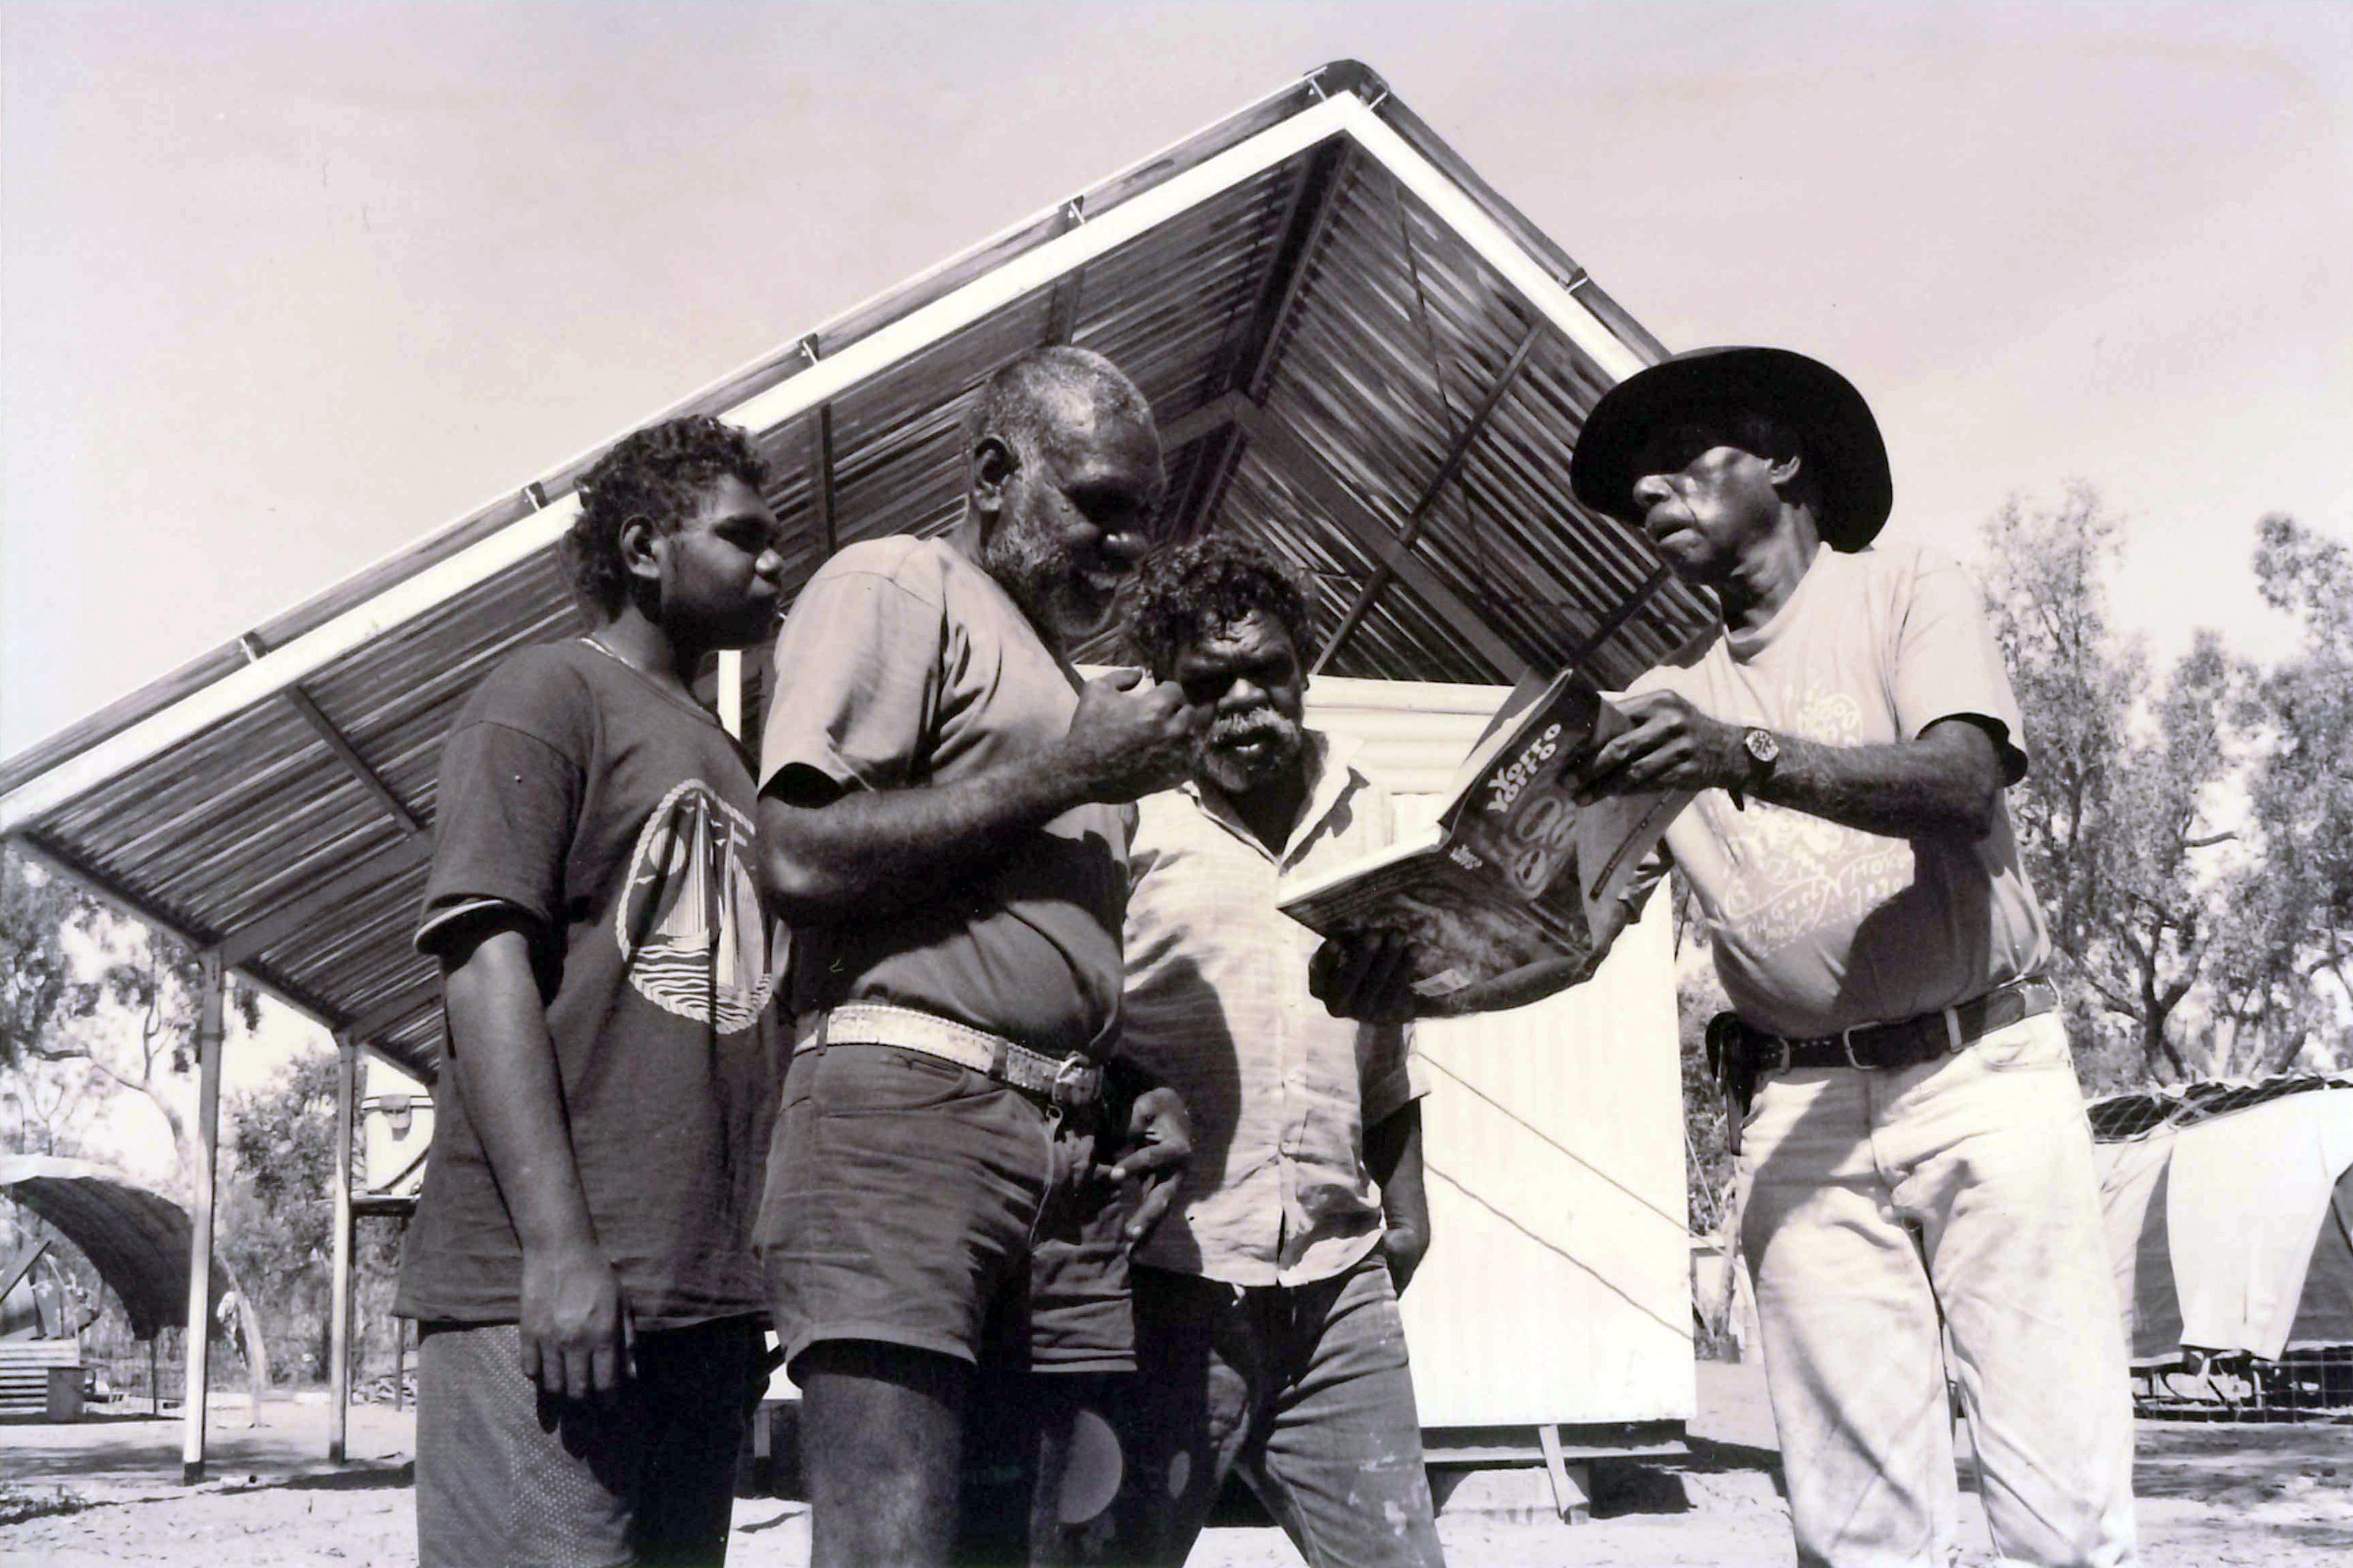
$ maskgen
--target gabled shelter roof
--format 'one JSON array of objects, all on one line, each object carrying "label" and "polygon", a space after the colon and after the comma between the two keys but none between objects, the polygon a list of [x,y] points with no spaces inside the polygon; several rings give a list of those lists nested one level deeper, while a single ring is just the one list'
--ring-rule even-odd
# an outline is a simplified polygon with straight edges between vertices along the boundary
[{"label": "gabled shelter roof", "polygon": [[[1586,412],[1606,388],[1665,352],[1566,255],[1491,189],[1361,64],[1331,65],[841,317],[660,414],[714,413],[751,431],[775,468],[770,499],[792,532],[796,584],[840,543],[897,532],[944,532],[962,506],[957,422],[965,398],[992,372],[1033,346],[1067,341],[1107,353],[1146,391],[1163,426],[1176,529],[1255,537],[1319,582],[1316,668],[1332,675],[1488,683],[1581,659],[1605,687],[1623,684],[1706,623],[1710,607],[1667,574],[1646,541],[1571,500],[1567,463]],[[598,447],[0,765],[0,832],[417,1074],[431,1076],[438,1035],[436,973],[408,946],[427,856],[440,741],[464,698],[489,668],[519,647],[581,629],[553,554]],[[755,719],[766,687],[765,658],[749,658],[741,701]]]}]

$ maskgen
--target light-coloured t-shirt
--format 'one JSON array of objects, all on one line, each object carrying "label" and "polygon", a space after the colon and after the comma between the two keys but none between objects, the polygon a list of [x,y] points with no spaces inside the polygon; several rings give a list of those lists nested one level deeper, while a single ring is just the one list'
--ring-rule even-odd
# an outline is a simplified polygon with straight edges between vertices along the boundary
[{"label": "light-coloured t-shirt", "polygon": [[[1800,1038],[1948,1006],[2045,966],[2050,945],[2041,910],[2025,879],[2007,807],[1999,803],[1985,839],[1883,837],[1751,799],[1739,810],[1724,791],[1704,791],[1668,830],[1665,844],[1703,904],[1719,975],[1735,1009],[1754,1026]],[[1895,542],[1849,554],[1822,549],[1793,595],[1765,627],[1719,635],[1690,664],[1654,668],[1630,689],[1676,691],[1713,718],[1839,747],[1910,742],[1940,719],[1972,715],[2000,727],[2006,779],[2022,777],[2026,762],[2020,713],[1975,582],[1953,561],[1930,548]]]},{"label": "light-coloured t-shirt", "polygon": [[1143,1263],[1243,1286],[1299,1285],[1342,1273],[1374,1247],[1384,1229],[1379,1192],[1363,1160],[1363,1133],[1424,1092],[1404,1029],[1335,1019],[1307,990],[1308,961],[1319,939],[1276,909],[1276,881],[1288,869],[1337,865],[1388,845],[1391,814],[1386,794],[1346,763],[1354,743],[1311,734],[1314,784],[1301,820],[1279,857],[1270,851],[1216,792],[1191,783],[1140,802],[1126,929],[1127,988],[1121,1054],[1186,1099],[1196,1152],[1181,1200],[1136,1255]]},{"label": "light-coloured t-shirt", "polygon": [[[850,544],[827,562],[801,592],[776,647],[776,690],[763,736],[760,778],[765,794],[787,769],[809,768],[845,790],[890,790],[946,784],[1039,750],[1066,733],[1076,707],[1080,678],[1051,653],[995,579],[944,542],[900,536]],[[953,1019],[1050,1054],[1107,1052],[1116,1033],[1122,981],[1120,938],[1132,808],[1088,804],[1064,813],[974,873],[881,915],[795,928],[791,997],[796,1013],[858,1001],[893,1003]]]}]

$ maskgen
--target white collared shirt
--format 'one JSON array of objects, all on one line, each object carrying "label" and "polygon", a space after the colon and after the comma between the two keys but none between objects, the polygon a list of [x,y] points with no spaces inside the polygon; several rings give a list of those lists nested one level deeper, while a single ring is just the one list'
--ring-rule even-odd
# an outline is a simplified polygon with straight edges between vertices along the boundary
[{"label": "white collared shirt", "polygon": [[1364,1132],[1425,1091],[1405,1028],[1337,1020],[1307,990],[1307,965],[1320,939],[1276,909],[1276,883],[1286,870],[1342,863],[1388,845],[1393,834],[1388,795],[1347,763],[1355,743],[1308,731],[1311,796],[1281,855],[1270,852],[1216,789],[1195,783],[1143,800],[1131,852],[1132,887],[1126,920],[1121,1053],[1187,1100],[1196,1152],[1181,1201],[1136,1255],[1139,1262],[1243,1286],[1299,1285],[1339,1274],[1372,1249],[1383,1229],[1379,1192],[1363,1160]]}]

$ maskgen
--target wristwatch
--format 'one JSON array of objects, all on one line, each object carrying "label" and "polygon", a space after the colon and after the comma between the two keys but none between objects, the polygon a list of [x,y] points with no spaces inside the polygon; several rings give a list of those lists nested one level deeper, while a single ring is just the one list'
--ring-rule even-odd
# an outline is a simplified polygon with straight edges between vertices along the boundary
[{"label": "wristwatch", "polygon": [[[1770,778],[1780,754],[1780,746],[1777,736],[1767,729],[1752,726],[1745,729],[1741,738],[1742,746],[1749,760],[1747,782],[1752,787]],[[1746,809],[1742,787],[1734,786],[1728,792],[1736,808]]]}]

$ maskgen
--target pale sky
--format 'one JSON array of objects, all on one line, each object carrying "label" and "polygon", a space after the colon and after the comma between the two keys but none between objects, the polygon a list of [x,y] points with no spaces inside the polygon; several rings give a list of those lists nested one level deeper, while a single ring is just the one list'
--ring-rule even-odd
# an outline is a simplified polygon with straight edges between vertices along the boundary
[{"label": "pale sky", "polygon": [[9,753],[562,461],[873,293],[1335,57],[1359,57],[1672,348],[1739,340],[1798,346],[1843,369],[1873,400],[1894,456],[1898,531],[1966,544],[2007,491],[2054,499],[2069,476],[2091,478],[2134,522],[2119,613],[2168,648],[2211,622],[2257,653],[2279,650],[2246,566],[2256,518],[2274,509],[2353,534],[2353,5],[5,5],[0,26],[0,753]]}]

